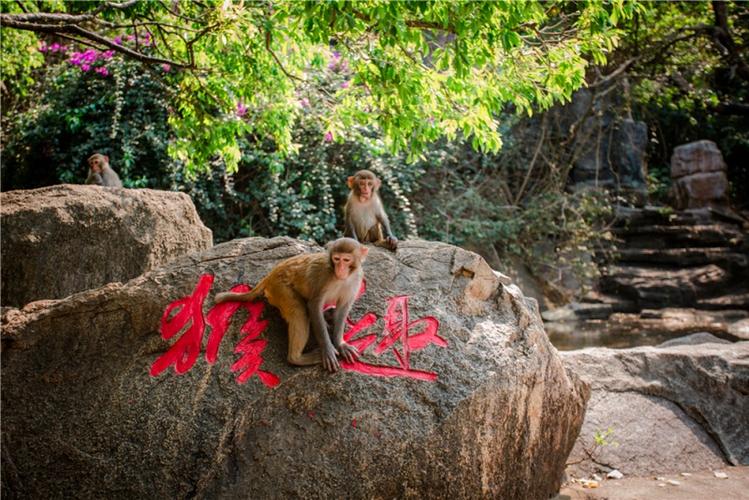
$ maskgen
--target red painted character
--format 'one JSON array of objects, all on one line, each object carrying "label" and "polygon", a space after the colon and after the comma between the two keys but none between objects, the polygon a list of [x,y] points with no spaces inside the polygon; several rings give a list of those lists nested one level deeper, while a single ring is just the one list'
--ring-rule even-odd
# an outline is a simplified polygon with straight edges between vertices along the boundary
[{"label": "red painted character", "polygon": [[[406,377],[430,381],[436,380],[437,373],[413,369],[410,365],[410,357],[412,352],[420,350],[432,344],[442,347],[447,347],[447,341],[437,334],[439,322],[435,317],[425,317],[409,323],[408,296],[399,296],[389,299],[385,319],[385,337],[375,346],[374,353],[379,356],[389,348],[394,355],[399,366],[376,365],[365,363],[359,360],[342,363],[342,369],[375,376],[390,377]],[[372,313],[368,313],[359,320],[345,335],[346,340],[363,352],[376,341],[377,335],[371,334],[352,340],[354,336],[372,326],[378,318]],[[412,333],[410,329],[422,327],[418,332]],[[400,350],[397,344],[400,340]]]}]

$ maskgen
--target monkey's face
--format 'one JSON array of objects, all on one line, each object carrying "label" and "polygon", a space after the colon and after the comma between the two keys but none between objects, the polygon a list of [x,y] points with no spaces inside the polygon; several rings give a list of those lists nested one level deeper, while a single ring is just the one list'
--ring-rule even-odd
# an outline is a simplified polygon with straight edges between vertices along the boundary
[{"label": "monkey's face", "polygon": [[371,198],[373,193],[376,188],[376,183],[374,179],[366,178],[359,178],[356,182],[356,187],[358,191],[358,196],[360,201],[367,201]]},{"label": "monkey's face", "polygon": [[356,267],[356,260],[352,254],[348,253],[333,253],[331,258],[333,265],[336,278],[340,280],[344,280],[348,278],[351,273]]},{"label": "monkey's face", "polygon": [[94,157],[94,158],[89,159],[88,163],[90,168],[92,172],[101,174],[102,170],[102,159],[98,157]]}]

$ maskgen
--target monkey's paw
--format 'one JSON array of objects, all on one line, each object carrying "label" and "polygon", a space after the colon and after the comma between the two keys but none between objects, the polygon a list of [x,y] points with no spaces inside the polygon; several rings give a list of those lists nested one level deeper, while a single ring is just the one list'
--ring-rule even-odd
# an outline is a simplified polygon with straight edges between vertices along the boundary
[{"label": "monkey's paw", "polygon": [[327,370],[331,372],[336,372],[340,367],[339,362],[336,356],[338,352],[330,346],[330,349],[324,349],[321,353],[323,367]]},{"label": "monkey's paw", "polygon": [[396,237],[392,236],[393,237],[387,237],[386,240],[387,246],[390,250],[395,251],[397,250],[398,243],[398,239]]},{"label": "monkey's paw", "polygon": [[342,342],[340,346],[338,346],[338,350],[341,356],[348,362],[352,363],[358,359],[360,355],[359,351],[356,347],[345,342]]}]

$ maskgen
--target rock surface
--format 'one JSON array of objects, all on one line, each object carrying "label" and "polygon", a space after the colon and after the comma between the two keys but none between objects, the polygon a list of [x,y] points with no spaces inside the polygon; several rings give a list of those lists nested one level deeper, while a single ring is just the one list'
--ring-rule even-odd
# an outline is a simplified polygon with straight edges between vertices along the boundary
[{"label": "rock surface", "polygon": [[141,189],[106,188],[97,186],[60,185],[39,189],[0,193],[0,215],[2,219],[2,303],[6,306],[20,306],[35,300],[62,298],[74,293],[102,286],[106,283],[129,280],[184,254],[209,248],[212,244],[212,232],[201,222],[190,197],[182,193]]},{"label": "rock surface", "polygon": [[[706,467],[721,467],[725,465],[720,450],[710,436],[675,404],[666,400],[633,392],[622,392],[594,391],[589,402],[589,409],[579,438],[569,458],[570,463],[582,461],[567,471],[577,477],[588,477],[592,472],[617,468],[626,475],[644,475],[649,473],[686,470],[695,470]],[[602,435],[611,430],[604,446],[596,446],[595,439],[596,433]]]},{"label": "rock surface", "polygon": [[[314,249],[309,244],[286,238],[252,238],[220,244],[201,254],[191,254],[124,284],[116,284],[4,313],[2,363],[3,497],[152,498],[437,498],[548,498],[557,492],[566,460],[582,423],[588,388],[575,375],[569,375],[544,333],[535,302],[524,297],[515,285],[505,286],[477,255],[448,245],[421,241],[402,241],[396,254],[372,247],[366,264],[367,290],[351,311],[354,322],[376,313],[376,323],[355,338],[376,335],[378,344],[366,350],[361,362],[398,369],[398,358],[389,348],[376,357],[373,352],[386,335],[410,330],[410,355],[403,355],[403,339],[394,344],[407,368],[437,375],[435,380],[373,376],[347,369],[331,375],[319,367],[297,368],[286,365],[286,328],[275,309],[267,305],[261,317],[269,321],[264,352],[261,345],[261,369],[280,378],[280,384],[272,390],[254,376],[240,386],[231,370],[245,334],[238,330],[248,314],[240,310],[218,348],[216,364],[208,364],[201,351],[196,363],[180,377],[170,370],[150,378],[152,364],[185,336],[164,341],[157,332],[167,304],[193,293],[202,274],[216,275],[202,311],[211,309],[213,295],[240,282],[255,284],[278,260]],[[415,336],[429,325],[428,316],[440,321],[437,334],[447,345],[419,342]],[[388,300],[408,295],[408,316],[396,310],[387,329]]]},{"label": "rock surface", "polygon": [[696,345],[708,343],[729,344],[732,342],[717,337],[707,332],[699,332],[678,338],[669,340],[658,345],[658,347],[664,348],[665,347],[670,347],[684,345]]},{"label": "rock surface", "polygon": [[571,179],[573,183],[573,189],[604,188],[638,205],[643,205],[647,198],[647,185],[646,181],[648,133],[646,123],[620,117],[615,111],[617,95],[606,96],[605,92],[595,97],[589,89],[581,89],[574,94],[570,104],[556,108],[550,115],[555,117],[559,128],[567,134],[575,130],[573,147],[575,151]]},{"label": "rock surface", "polygon": [[[609,318],[611,325],[616,325],[620,332],[627,330],[650,331],[667,331],[682,335],[701,332],[707,332],[731,338],[731,325],[745,318],[749,315],[746,311],[739,310],[706,311],[687,308],[665,308],[661,309],[646,309],[638,314],[616,313]],[[731,340],[740,340],[740,338],[734,338]]]},{"label": "rock surface", "polygon": [[695,174],[717,172],[726,170],[726,164],[718,147],[714,142],[707,140],[700,140],[675,147],[671,159],[671,177],[678,178]]},{"label": "rock surface", "polygon": [[713,206],[727,206],[728,180],[726,174],[726,165],[720,151],[714,142],[707,140],[702,140],[675,147],[671,160],[671,176],[673,180],[673,190],[675,205],[677,209]]},{"label": "rock surface", "polygon": [[[666,347],[644,347],[620,350],[597,348],[561,353],[565,366],[591,384],[592,394],[581,433],[569,461],[581,472],[603,466],[621,470],[625,475],[694,470],[708,466],[719,466],[723,459],[734,465],[749,464],[749,341],[730,344],[712,343]],[[619,442],[618,446],[603,446],[591,454],[595,434],[611,427],[614,433],[606,440]]]}]

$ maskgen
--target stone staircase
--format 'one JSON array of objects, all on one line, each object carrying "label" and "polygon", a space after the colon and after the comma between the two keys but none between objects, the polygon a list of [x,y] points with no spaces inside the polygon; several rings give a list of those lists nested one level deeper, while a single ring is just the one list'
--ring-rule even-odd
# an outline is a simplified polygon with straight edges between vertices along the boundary
[{"label": "stone staircase", "polygon": [[[635,332],[645,336],[648,331],[677,335],[706,331],[728,338],[749,338],[749,221],[727,210],[708,208],[675,211],[669,208],[648,206],[644,208],[618,207],[613,227],[615,249],[602,249],[598,257],[602,275],[595,291],[588,293],[581,301],[543,314],[549,330],[559,331],[559,323],[566,323],[564,330],[568,336],[578,329],[603,328],[622,334]],[[577,327],[569,328],[571,322],[577,322]]]},{"label": "stone staircase", "polygon": [[749,238],[745,221],[732,213],[707,208],[675,212],[654,207],[640,209],[619,208],[612,232],[616,235],[617,250],[613,252],[613,260],[603,266],[599,288],[602,293],[614,296],[621,302],[629,302],[625,308],[627,312],[672,307],[685,307],[705,309],[749,309]]}]

